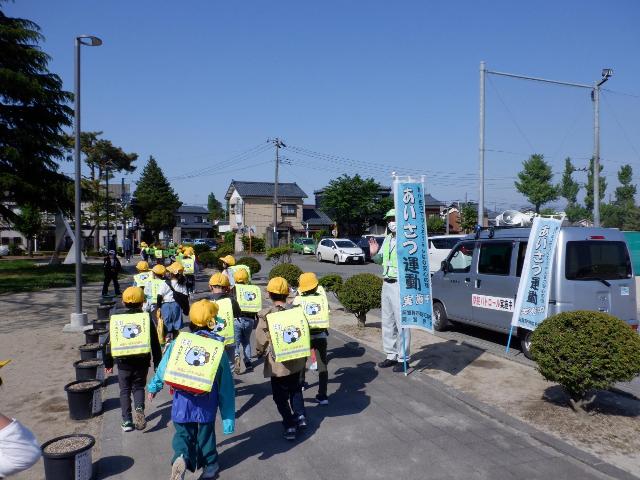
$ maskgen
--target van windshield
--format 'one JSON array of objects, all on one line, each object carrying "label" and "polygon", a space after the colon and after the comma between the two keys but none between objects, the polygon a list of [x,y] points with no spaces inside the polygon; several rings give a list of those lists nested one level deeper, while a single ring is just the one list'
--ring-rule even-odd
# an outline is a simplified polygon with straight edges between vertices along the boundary
[{"label": "van windshield", "polygon": [[567,244],[565,273],[568,280],[607,280],[626,279],[631,277],[631,265],[626,243],[618,241],[569,241]]}]

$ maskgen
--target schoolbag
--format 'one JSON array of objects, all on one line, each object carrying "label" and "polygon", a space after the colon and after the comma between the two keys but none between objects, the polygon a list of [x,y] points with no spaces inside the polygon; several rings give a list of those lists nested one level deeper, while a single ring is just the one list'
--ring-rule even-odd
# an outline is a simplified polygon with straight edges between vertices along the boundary
[{"label": "schoolbag", "polygon": [[176,291],[173,287],[170,280],[166,280],[166,283],[173,293],[174,300],[180,307],[184,315],[189,315],[190,306],[189,303],[189,299],[188,295],[181,292]]}]

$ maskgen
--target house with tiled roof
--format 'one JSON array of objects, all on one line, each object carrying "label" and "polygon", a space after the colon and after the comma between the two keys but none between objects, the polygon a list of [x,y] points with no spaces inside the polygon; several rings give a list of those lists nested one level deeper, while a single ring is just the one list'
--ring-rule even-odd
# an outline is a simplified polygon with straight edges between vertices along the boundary
[{"label": "house with tiled roof", "polygon": [[[232,180],[225,195],[229,214],[230,228],[235,231],[241,231],[248,228],[254,228],[255,235],[262,236],[270,243],[273,229],[273,216],[274,182],[257,182]],[[303,204],[307,194],[295,183],[279,183],[276,228],[281,243],[290,243],[295,236],[302,234],[305,230],[303,223]]]},{"label": "house with tiled roof", "polygon": [[174,214],[176,222],[173,232],[173,240],[178,243],[184,240],[191,240],[211,237],[213,233],[213,225],[209,218],[209,213],[208,209],[202,206],[182,205]]}]

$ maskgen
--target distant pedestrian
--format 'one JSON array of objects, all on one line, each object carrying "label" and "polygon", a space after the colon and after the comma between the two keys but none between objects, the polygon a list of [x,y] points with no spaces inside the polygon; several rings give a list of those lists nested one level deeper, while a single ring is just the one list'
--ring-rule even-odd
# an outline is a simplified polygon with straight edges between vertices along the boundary
[{"label": "distant pedestrian", "polygon": [[194,292],[195,288],[195,275],[198,271],[198,267],[194,249],[190,246],[183,250],[179,247],[177,251],[179,252],[177,260],[183,265],[186,282],[187,293],[190,294]]},{"label": "distant pedestrian", "polygon": [[243,359],[246,372],[253,372],[253,367],[251,359],[252,354],[250,338],[251,340],[252,331],[257,327],[257,314],[262,308],[262,301],[260,287],[248,284],[249,280],[246,270],[237,270],[234,274],[235,285],[234,290],[236,302],[238,303],[241,313],[235,320],[234,326],[235,330],[235,352],[234,373],[239,375],[241,367],[241,362]]},{"label": "distant pedestrian", "polygon": [[226,256],[219,258],[222,268],[222,272],[228,277],[231,288],[234,286],[235,281],[233,277],[234,270],[233,269],[236,263],[235,258],[231,255],[226,255]]},{"label": "distant pedestrian", "polygon": [[110,250],[105,258],[103,262],[104,280],[102,291],[102,295],[104,296],[108,294],[108,288],[110,283],[113,282],[116,296],[120,296],[120,288],[118,280],[118,275],[121,271],[122,267],[120,262],[116,255],[115,250]]},{"label": "distant pedestrian", "polygon": [[113,234],[108,242],[108,250],[110,250],[117,251],[116,240],[117,236],[114,234]]},{"label": "distant pedestrian", "polygon": [[149,248],[146,242],[144,242],[144,241],[140,243],[140,251],[142,258],[144,261],[148,262],[150,258],[149,255]]},{"label": "distant pedestrian", "polygon": [[235,322],[241,315],[240,307],[235,297],[230,294],[230,286],[228,277],[223,273],[218,272],[211,276],[209,281],[210,297],[219,305],[217,333],[224,338],[225,348],[229,360],[233,363],[235,356],[235,345],[236,341],[235,330]]},{"label": "distant pedestrian", "polygon": [[125,259],[129,264],[131,259],[132,253],[132,243],[130,239],[131,238],[125,237],[123,240],[123,250]]},{"label": "distant pedestrian", "polygon": [[165,336],[165,341],[168,342],[177,336],[178,332],[183,327],[183,310],[177,298],[180,294],[185,295],[187,294],[183,272],[183,266],[176,262],[166,268],[169,277],[165,281],[158,289],[157,296],[157,302],[159,306],[166,331]]},{"label": "distant pedestrian", "polygon": [[161,287],[165,282],[166,267],[160,265],[156,265],[151,269],[152,277],[146,284],[144,288],[145,302],[143,310],[150,313],[150,318],[157,327],[158,297],[158,293]]}]

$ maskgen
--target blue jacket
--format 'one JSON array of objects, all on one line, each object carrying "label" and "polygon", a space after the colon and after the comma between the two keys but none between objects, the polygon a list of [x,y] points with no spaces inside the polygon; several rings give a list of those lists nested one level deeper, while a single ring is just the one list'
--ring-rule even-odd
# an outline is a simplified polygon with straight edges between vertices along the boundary
[{"label": "blue jacket", "polygon": [[[223,353],[212,391],[206,394],[196,395],[180,390],[175,390],[173,399],[172,412],[172,421],[176,423],[211,423],[215,421],[216,411],[219,407],[223,423],[223,430],[225,434],[233,433],[235,426],[235,390],[229,362],[225,352]],[[148,391],[155,394],[163,388],[165,371],[175,340],[169,344],[153,378],[147,386]],[[201,331],[197,334],[213,338],[217,336],[212,332]]]}]

